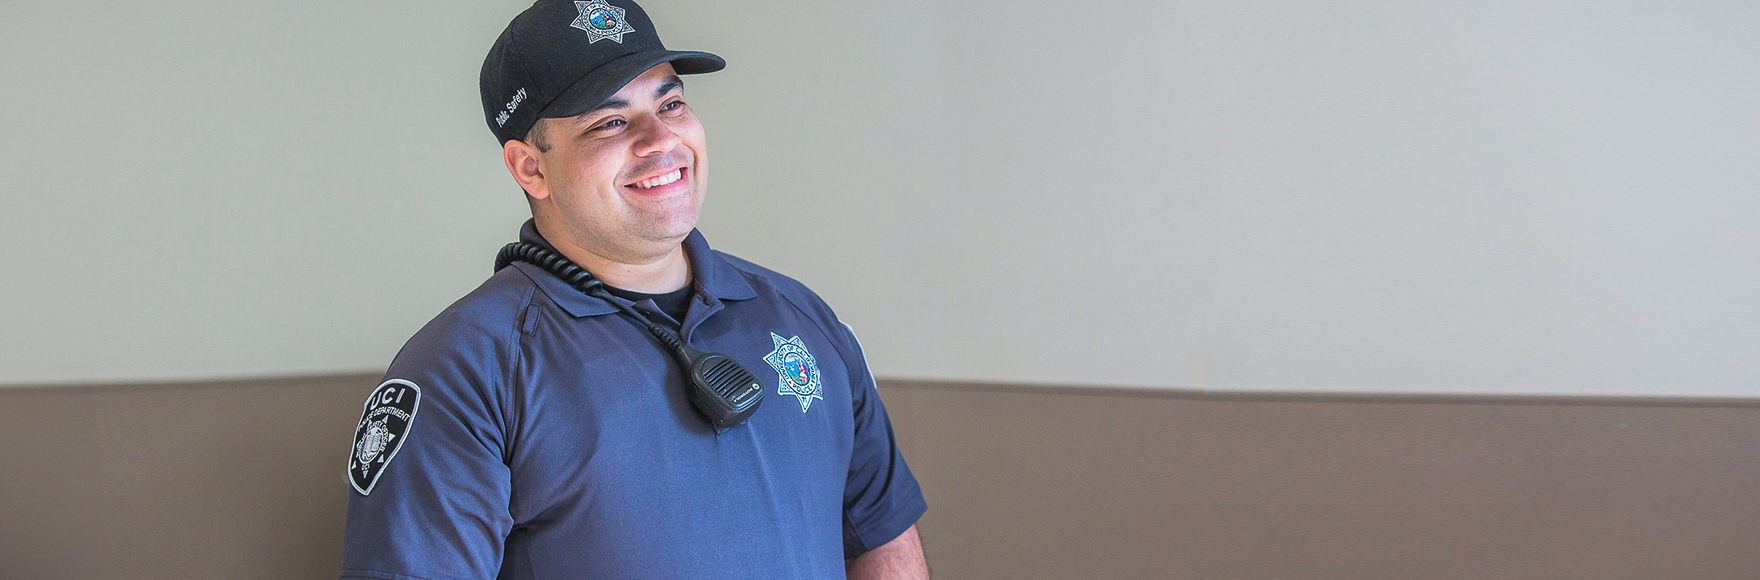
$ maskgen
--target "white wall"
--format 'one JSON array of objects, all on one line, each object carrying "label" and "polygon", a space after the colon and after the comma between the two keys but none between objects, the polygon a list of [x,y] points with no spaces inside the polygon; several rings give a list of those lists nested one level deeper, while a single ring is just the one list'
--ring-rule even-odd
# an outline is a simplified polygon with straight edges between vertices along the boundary
[{"label": "white wall", "polygon": [[487,275],[497,243],[510,239],[526,209],[517,189],[503,176],[496,143],[483,124],[474,86],[484,52],[519,3],[236,2],[215,0],[95,3],[9,2],[0,5],[0,232],[0,322],[0,383],[32,383],[254,376],[383,368],[408,334]]},{"label": "white wall", "polygon": [[[1760,198],[1760,6],[1736,2],[1068,2],[972,0],[849,5],[808,2],[648,2],[670,45],[723,54],[729,70],[688,80],[692,102],[709,129],[717,172],[702,227],[714,245],[795,275],[823,293],[860,333],[881,376],[1217,389],[1760,396]],[[13,247],[0,280],[0,382],[230,376],[379,368],[420,323],[479,281],[525,210],[502,170],[476,104],[475,75],[483,53],[518,2],[246,7],[217,3],[109,7],[7,6],[0,22],[0,78],[31,80],[0,85],[0,238]],[[85,257],[78,261],[27,249],[50,246]]]}]

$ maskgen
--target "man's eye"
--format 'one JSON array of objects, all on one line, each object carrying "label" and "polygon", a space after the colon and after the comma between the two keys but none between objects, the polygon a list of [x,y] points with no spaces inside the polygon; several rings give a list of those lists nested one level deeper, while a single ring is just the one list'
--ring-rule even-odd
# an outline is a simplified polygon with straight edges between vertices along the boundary
[{"label": "man's eye", "polygon": [[611,129],[621,127],[626,122],[621,119],[613,119],[604,122],[594,128],[597,129]]},{"label": "man's eye", "polygon": [[667,103],[660,108],[661,111],[671,111],[681,108],[686,104],[682,101],[672,101]]}]

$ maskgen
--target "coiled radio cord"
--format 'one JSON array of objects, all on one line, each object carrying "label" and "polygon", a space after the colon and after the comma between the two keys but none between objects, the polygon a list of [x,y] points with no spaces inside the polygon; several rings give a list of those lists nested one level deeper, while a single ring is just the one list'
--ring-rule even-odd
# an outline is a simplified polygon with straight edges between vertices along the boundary
[{"label": "coiled radio cord", "polygon": [[614,297],[600,281],[561,254],[534,244],[515,242],[506,245],[497,253],[494,270],[499,271],[516,261],[525,262],[545,270],[583,294],[601,299],[640,323],[671,352],[683,367],[691,388],[687,394],[693,404],[719,432],[740,424],[756,411],[763,399],[763,389],[756,377],[731,357],[716,353],[704,353],[690,347],[674,333],[654,323],[645,315]]}]

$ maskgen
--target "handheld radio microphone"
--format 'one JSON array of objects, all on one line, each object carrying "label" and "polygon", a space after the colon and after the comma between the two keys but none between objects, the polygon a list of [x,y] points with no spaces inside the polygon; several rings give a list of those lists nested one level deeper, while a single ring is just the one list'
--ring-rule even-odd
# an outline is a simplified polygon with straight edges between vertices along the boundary
[{"label": "handheld radio microphone", "polygon": [[515,261],[525,262],[542,268],[582,293],[604,300],[640,323],[672,353],[683,369],[689,385],[687,393],[690,402],[719,431],[739,425],[757,410],[763,399],[763,389],[756,377],[731,357],[716,353],[705,353],[692,348],[670,331],[657,325],[641,313],[620,302],[607,291],[599,280],[558,253],[533,244],[516,242],[505,245],[497,254],[495,270],[499,271]]}]

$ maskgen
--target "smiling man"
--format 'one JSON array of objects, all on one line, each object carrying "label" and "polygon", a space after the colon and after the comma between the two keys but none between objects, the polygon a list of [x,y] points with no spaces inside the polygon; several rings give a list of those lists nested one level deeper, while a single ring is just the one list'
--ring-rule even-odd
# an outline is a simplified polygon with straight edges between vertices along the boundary
[{"label": "smiling man", "polygon": [[483,66],[480,87],[489,126],[501,142],[505,166],[524,192],[533,213],[485,283],[444,311],[409,341],[363,407],[347,469],[351,492],[342,577],[368,579],[815,578],[928,578],[915,524],[927,506],[898,449],[860,345],[827,305],[797,281],[710,248],[695,226],[707,187],[709,158],[702,126],[685,100],[682,75],[719,71],[725,63],[714,54],[666,50],[640,7],[626,1],[542,1],[516,17],[494,44]]}]

